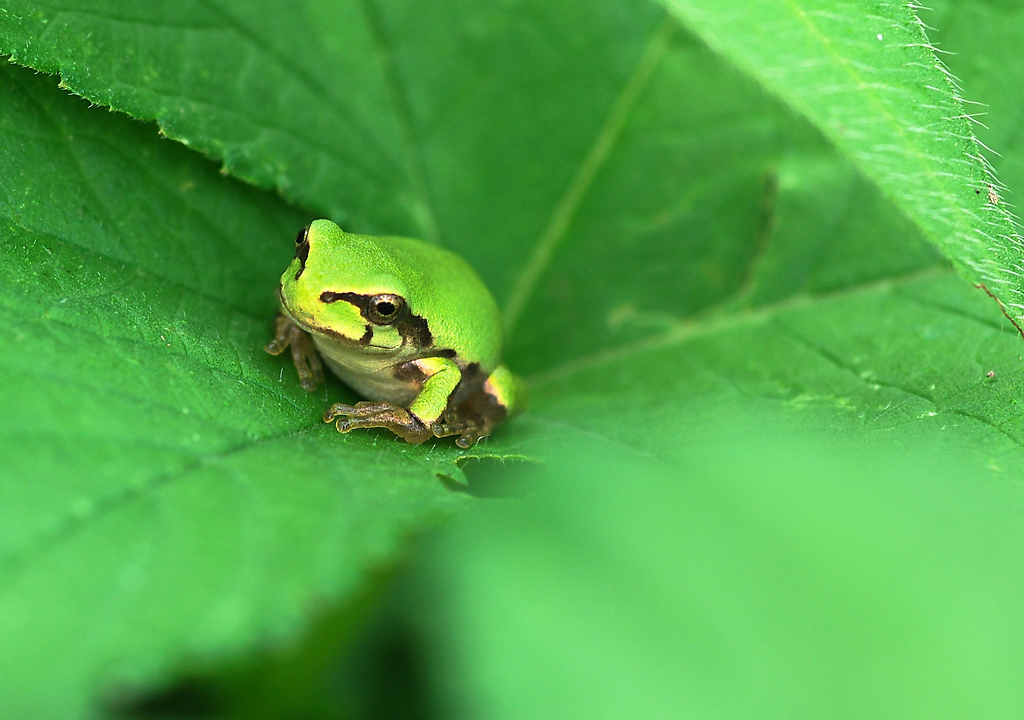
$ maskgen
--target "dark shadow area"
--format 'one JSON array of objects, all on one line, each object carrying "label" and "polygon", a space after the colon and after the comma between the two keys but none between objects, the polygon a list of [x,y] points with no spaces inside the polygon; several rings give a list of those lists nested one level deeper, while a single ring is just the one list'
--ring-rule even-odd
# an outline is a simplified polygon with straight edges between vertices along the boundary
[{"label": "dark shadow area", "polygon": [[458,462],[467,480],[466,484],[446,475],[439,474],[438,478],[448,490],[465,494],[480,499],[510,499],[526,497],[537,485],[537,473],[541,466],[537,462],[517,459],[475,458],[467,458]]},{"label": "dark shadow area", "polygon": [[196,669],[170,686],[148,695],[123,690],[106,702],[105,720],[426,720],[433,717],[426,678],[423,642],[400,611],[401,595],[390,573],[378,575],[369,591],[354,603],[331,611],[316,619],[306,633],[276,647],[266,647],[243,661]]},{"label": "dark shadow area", "polygon": [[129,720],[179,720],[216,718],[225,716],[223,704],[214,688],[200,680],[190,679],[181,682],[167,689],[151,695],[138,695],[130,694],[108,701],[108,717]]}]

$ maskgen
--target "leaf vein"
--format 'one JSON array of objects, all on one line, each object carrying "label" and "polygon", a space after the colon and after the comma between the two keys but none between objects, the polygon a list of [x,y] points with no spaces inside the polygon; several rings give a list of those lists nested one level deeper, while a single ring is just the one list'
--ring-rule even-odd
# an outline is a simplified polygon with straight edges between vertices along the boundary
[{"label": "leaf vein", "polygon": [[350,107],[338,103],[328,88],[324,86],[287,56],[277,51],[270,42],[258,36],[255,32],[217,4],[212,0],[199,0],[210,11],[221,18],[253,47],[271,57],[283,68],[293,75],[299,82],[307,87],[318,97],[331,103],[331,108],[340,115],[349,118],[351,124],[381,157],[390,158],[367,128],[351,112]]},{"label": "leaf vein", "polygon": [[515,327],[541,276],[548,266],[572,223],[581,204],[592,187],[598,175],[621,137],[624,127],[636,104],[649,84],[671,42],[677,26],[674,18],[667,14],[655,29],[642,52],[635,68],[612,105],[603,124],[565,192],[555,206],[546,225],[534,243],[531,254],[513,285],[504,313],[504,324],[509,333]]},{"label": "leaf vein", "polygon": [[833,292],[818,294],[801,294],[759,307],[733,311],[732,300],[726,301],[725,306],[717,306],[696,316],[680,320],[663,333],[631,344],[603,349],[568,361],[550,370],[527,378],[532,386],[539,387],[567,378],[589,369],[634,355],[674,346],[699,338],[749,325],[761,324],[771,321],[780,313],[805,307],[813,303],[839,299],[867,292],[890,291],[895,287],[916,281],[952,274],[946,263],[902,275],[848,287]]},{"label": "leaf vein", "polygon": [[231,447],[221,452],[200,457],[186,466],[167,473],[156,475],[135,486],[128,487],[95,501],[90,512],[85,515],[68,514],[64,521],[34,537],[20,549],[0,558],[0,589],[1,593],[15,583],[20,573],[25,571],[29,560],[33,557],[48,553],[68,541],[92,523],[124,506],[150,495],[160,489],[173,483],[210,464],[222,462],[227,458],[265,443],[309,432],[313,428],[306,427],[276,435],[263,437]]},{"label": "leaf vein", "polygon": [[414,189],[421,202],[421,206],[415,216],[427,241],[441,244],[441,238],[427,170],[422,151],[422,142],[416,132],[408,97],[384,34],[384,30],[371,0],[357,0],[363,12],[389,94],[394,114],[399,126]]}]

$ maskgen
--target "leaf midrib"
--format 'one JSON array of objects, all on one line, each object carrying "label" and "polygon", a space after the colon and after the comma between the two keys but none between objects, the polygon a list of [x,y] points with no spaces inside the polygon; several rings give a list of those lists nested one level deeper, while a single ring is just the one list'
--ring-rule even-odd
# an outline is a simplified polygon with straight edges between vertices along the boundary
[{"label": "leaf midrib", "polygon": [[532,244],[532,250],[514,282],[503,312],[506,332],[513,332],[542,275],[552,261],[555,251],[567,234],[579,208],[590,191],[596,179],[621,138],[624,127],[636,105],[649,85],[666,52],[678,25],[674,17],[666,12],[645,43],[635,66],[612,104],[596,136],[584,155],[564,192],[555,204],[540,234]]},{"label": "leaf midrib", "polygon": [[765,305],[731,311],[732,299],[691,317],[679,320],[664,332],[635,342],[599,350],[567,361],[551,369],[525,377],[531,387],[538,388],[560,382],[591,369],[636,355],[682,344],[694,339],[732,330],[746,325],[759,324],[772,320],[784,312],[857,295],[893,289],[924,279],[955,275],[954,271],[945,262],[904,274],[849,286],[829,293],[811,294],[799,294]]}]

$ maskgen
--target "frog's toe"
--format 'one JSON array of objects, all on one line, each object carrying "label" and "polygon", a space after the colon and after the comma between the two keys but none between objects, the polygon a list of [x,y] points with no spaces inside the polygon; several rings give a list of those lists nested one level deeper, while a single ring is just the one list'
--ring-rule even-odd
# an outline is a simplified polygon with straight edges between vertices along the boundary
[{"label": "frog's toe", "polygon": [[360,402],[354,405],[335,403],[324,413],[324,422],[331,422],[335,417],[346,416],[353,418],[370,418],[381,415],[387,415],[396,411],[405,412],[405,408],[400,408],[389,403],[369,402]]},{"label": "frog's toe", "polygon": [[287,315],[280,313],[275,320],[275,335],[271,342],[264,346],[264,350],[268,353],[275,356],[279,355],[287,348],[291,341],[291,328],[293,324]]},{"label": "frog's toe", "polygon": [[323,421],[326,423],[330,423],[337,417],[351,415],[355,408],[351,406],[340,403],[335,403],[326,410],[323,416]]},{"label": "frog's toe", "polygon": [[320,358],[313,342],[309,335],[295,324],[288,316],[282,313],[278,315],[275,324],[275,336],[271,342],[264,346],[264,350],[272,355],[279,355],[290,346],[292,359],[302,387],[308,392],[314,391],[319,384],[323,384],[325,380]]},{"label": "frog's toe", "polygon": [[466,449],[472,446],[487,436],[487,433],[476,427],[465,432],[455,441],[457,446],[463,449]]},{"label": "frog's toe", "polygon": [[440,420],[433,425],[432,430],[435,437],[440,438],[444,438],[462,434],[466,432],[473,426],[473,423],[465,420],[461,420],[457,418],[450,418],[441,422]]},{"label": "frog's toe", "polygon": [[474,420],[470,420],[454,418],[446,421],[436,423],[431,429],[435,437],[440,438],[459,436],[455,444],[464,449],[470,447],[483,438],[489,435],[489,429]]},{"label": "frog's toe", "polygon": [[[359,428],[386,428],[411,444],[420,444],[431,436],[431,430],[413,414],[403,408],[381,404],[371,404],[372,406],[361,408],[342,406],[348,410],[337,414],[345,417],[338,417],[335,423],[337,430],[343,434]],[[324,417],[329,422],[332,418],[327,417],[338,408],[332,407]]]},{"label": "frog's toe", "polygon": [[314,345],[308,334],[293,325],[290,330],[291,336],[289,343],[292,350],[292,358],[298,374],[301,386],[308,392],[314,391],[318,385],[325,381],[321,362]]},{"label": "frog's toe", "polygon": [[444,438],[458,433],[455,431],[451,430],[450,426],[444,423],[436,423],[430,429],[435,438]]}]

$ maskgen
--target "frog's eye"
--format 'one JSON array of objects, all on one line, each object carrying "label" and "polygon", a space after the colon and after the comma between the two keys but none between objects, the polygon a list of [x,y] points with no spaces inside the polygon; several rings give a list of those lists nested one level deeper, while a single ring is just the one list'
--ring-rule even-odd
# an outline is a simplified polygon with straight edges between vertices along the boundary
[{"label": "frog's eye", "polygon": [[401,296],[392,294],[380,294],[370,298],[367,308],[367,319],[378,325],[389,325],[398,320],[403,314],[406,308],[406,302]]}]

